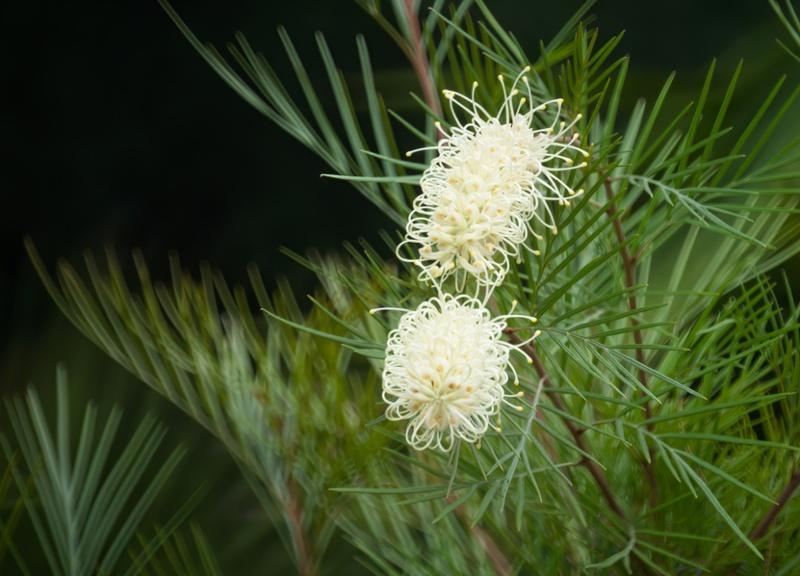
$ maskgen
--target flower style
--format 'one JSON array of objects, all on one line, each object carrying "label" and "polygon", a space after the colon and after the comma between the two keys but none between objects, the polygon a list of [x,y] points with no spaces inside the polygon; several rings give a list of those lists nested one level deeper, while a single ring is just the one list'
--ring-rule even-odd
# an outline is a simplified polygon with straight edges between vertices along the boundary
[{"label": "flower style", "polygon": [[[509,258],[519,259],[519,250],[530,232],[539,240],[544,239],[532,230],[530,222],[532,217],[555,234],[557,229],[553,213],[547,203],[553,201],[568,207],[570,197],[583,192],[569,187],[558,174],[586,166],[586,161],[576,166],[570,155],[589,155],[577,145],[579,134],[571,131],[581,114],[571,123],[559,122],[563,100],[557,99],[534,107],[525,68],[508,91],[501,76],[499,77],[505,98],[496,117],[491,115],[475,100],[476,82],[470,97],[451,91],[444,92],[457,123],[448,133],[437,124],[444,137],[437,144],[438,155],[421,177],[422,193],[416,198],[406,229],[406,238],[398,249],[398,257],[424,267],[419,279],[444,278],[453,273],[458,274],[457,286],[463,287],[465,273],[474,276],[480,285],[493,287],[500,284],[509,268]],[[547,128],[533,129],[534,115],[552,104],[557,107],[553,123]],[[406,259],[401,253],[404,244],[414,244],[419,258]],[[456,108],[467,114],[469,120],[462,124]],[[525,86],[527,96],[519,97],[519,85]],[[521,112],[527,103],[528,112]]]},{"label": "flower style", "polygon": [[[419,450],[435,447],[448,452],[458,439],[473,443],[481,439],[490,425],[490,418],[498,413],[503,401],[519,411],[522,407],[510,403],[506,398],[519,396],[523,393],[507,394],[503,384],[507,383],[509,366],[518,385],[517,373],[509,362],[509,352],[518,347],[500,339],[509,318],[524,318],[534,323],[536,319],[528,316],[510,315],[494,318],[479,300],[468,296],[444,294],[423,302],[415,311],[406,311],[396,328],[389,333],[383,377],[383,400],[389,404],[386,415],[389,420],[409,420],[405,435],[407,443]],[[529,342],[540,334],[537,330],[525,343]]]}]

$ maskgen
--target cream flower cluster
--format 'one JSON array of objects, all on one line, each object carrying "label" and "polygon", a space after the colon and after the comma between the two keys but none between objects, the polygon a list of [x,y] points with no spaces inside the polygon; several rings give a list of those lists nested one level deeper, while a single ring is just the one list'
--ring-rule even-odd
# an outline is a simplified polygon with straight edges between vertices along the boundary
[{"label": "cream flower cluster", "polygon": [[502,340],[507,319],[514,316],[491,317],[491,313],[477,299],[463,295],[454,296],[445,294],[423,302],[418,308],[403,315],[397,328],[389,333],[383,376],[383,400],[389,404],[386,415],[389,420],[409,420],[405,436],[410,445],[419,450],[435,447],[448,452],[457,438],[474,443],[483,437],[503,402],[509,403],[507,397],[520,395],[507,393],[504,386],[508,379],[509,353],[519,347]]},{"label": "cream flower cluster", "polygon": [[[572,158],[589,156],[579,145],[579,134],[573,130],[581,115],[569,124],[560,120],[563,105],[560,99],[534,105],[525,69],[507,90],[501,75],[504,100],[497,115],[491,115],[476,100],[476,86],[469,97],[452,91],[444,91],[457,124],[447,132],[437,125],[443,136],[436,147],[438,154],[421,177],[422,192],[416,199],[406,227],[406,238],[398,248],[398,257],[421,266],[420,280],[433,282],[439,295],[422,303],[415,311],[404,311],[397,328],[389,333],[383,376],[383,400],[389,405],[385,415],[391,420],[407,420],[406,441],[416,449],[438,448],[447,452],[460,441],[477,443],[492,426],[499,432],[498,416],[503,403],[522,411],[510,398],[523,395],[506,391],[510,370],[518,384],[517,374],[509,360],[511,350],[517,349],[530,363],[531,359],[519,348],[535,339],[541,332],[531,330],[530,337],[515,346],[502,339],[509,318],[523,318],[535,324],[535,317],[509,314],[494,318],[485,305],[495,288],[501,284],[522,246],[538,254],[526,245],[529,234],[541,241],[533,226],[558,231],[551,203],[569,206],[571,197],[584,191],[572,189],[561,176],[563,172],[587,166],[584,161],[576,165]],[[455,292],[463,292],[468,278],[476,280],[477,294],[484,288],[484,301],[463,294],[453,295],[443,292],[448,276],[455,275]],[[544,128],[535,128],[536,115],[555,106],[552,123]],[[410,245],[416,256],[408,260],[404,254]],[[458,118],[466,113],[466,123]]]},{"label": "cream flower cluster", "polygon": [[[421,177],[422,193],[416,199],[406,229],[406,239],[398,248],[398,257],[409,261],[403,254],[404,245],[412,245],[419,257],[409,259],[423,268],[420,279],[442,279],[456,273],[458,289],[463,288],[467,276],[475,277],[479,285],[493,288],[501,283],[510,266],[510,259],[517,259],[530,231],[539,241],[543,238],[530,227],[532,218],[554,233],[558,233],[550,202],[568,206],[570,197],[583,192],[569,187],[560,177],[560,173],[585,166],[585,162],[575,165],[571,156],[588,154],[577,145],[580,136],[572,130],[580,115],[571,123],[559,122],[563,100],[555,100],[534,106],[525,68],[508,91],[500,75],[504,100],[497,115],[491,115],[475,100],[476,82],[471,97],[451,91],[444,92],[457,123],[448,134],[438,125],[444,137],[437,144],[438,155]],[[545,128],[533,129],[534,116],[552,105],[556,107],[553,123]],[[466,123],[461,123],[459,111],[469,117]],[[520,96],[520,85],[524,88],[527,96]]]}]

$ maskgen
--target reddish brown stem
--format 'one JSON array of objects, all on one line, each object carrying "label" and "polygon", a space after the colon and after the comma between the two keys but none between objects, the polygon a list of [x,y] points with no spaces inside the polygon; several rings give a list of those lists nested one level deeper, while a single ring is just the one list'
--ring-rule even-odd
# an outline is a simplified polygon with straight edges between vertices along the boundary
[{"label": "reddish brown stem", "polygon": [[471,530],[494,566],[498,575],[503,576],[510,576],[513,572],[511,565],[490,535],[479,526],[475,526]]},{"label": "reddish brown stem", "polygon": [[[612,221],[614,232],[618,242],[622,246],[620,253],[623,263],[626,287],[632,289],[635,285],[635,269],[636,261],[632,256],[626,243],[626,238],[621,220],[617,216],[617,211],[614,203],[615,195],[610,181],[606,179],[604,183],[609,202],[609,206],[606,210]],[[641,364],[645,364],[644,352],[642,348],[643,338],[640,328],[633,331],[633,337],[637,347],[635,351],[636,360]],[[628,298],[629,310],[634,313],[637,309],[637,303],[635,294],[630,290]],[[638,370],[639,380],[644,388],[648,389],[647,373],[641,368]],[[645,414],[648,419],[653,415],[649,401],[644,406]],[[635,328],[639,323],[635,318],[631,316],[631,323]]]},{"label": "reddish brown stem", "polygon": [[[617,499],[609,482],[602,468],[593,460],[584,456],[580,464],[586,468],[597,484],[608,505],[615,514],[626,523],[627,518]],[[540,378],[546,394],[557,409],[565,413],[569,413],[560,396],[552,390],[553,385],[545,368],[541,361],[535,348],[532,344],[525,344],[520,347],[532,360],[533,365]],[[570,420],[562,419],[565,425],[575,441],[577,447],[585,453],[591,453],[584,437],[585,430]],[[512,333],[510,337],[511,341],[520,344],[519,338]]]},{"label": "reddish brown stem", "polygon": [[[625,524],[629,523],[627,516],[623,510],[603,469],[596,461],[584,455],[579,464],[588,470],[601,492],[608,506]],[[516,344],[531,358],[534,367],[539,376],[545,392],[552,403],[560,412],[569,413],[559,394],[553,390],[553,384],[533,344],[521,344],[521,340],[513,333],[509,333],[510,340]],[[590,449],[584,437],[585,429],[565,417],[562,421],[572,436],[577,447],[585,454],[590,454]],[[653,573],[650,567],[637,557],[634,561],[637,567],[637,574],[644,575],[649,575]]]},{"label": "reddish brown stem", "polygon": [[[512,566],[499,547],[489,534],[479,526],[470,527],[470,530],[492,563],[498,575],[503,576],[508,576],[513,573]],[[469,525],[471,522],[466,513],[463,506],[459,506],[455,511],[465,524]],[[451,494],[446,499],[448,503],[454,502],[457,498],[455,494]]]},{"label": "reddish brown stem", "polygon": [[[752,532],[749,538],[754,543],[761,539],[767,532],[774,522],[777,517],[793,496],[800,486],[800,467],[794,471],[786,485],[778,497],[775,505],[770,508],[759,523]],[[728,572],[728,576],[738,576],[741,563]]]},{"label": "reddish brown stem", "polygon": [[410,61],[420,84],[425,102],[438,117],[442,117],[442,111],[439,99],[436,92],[430,72],[430,68],[425,47],[422,41],[422,35],[418,15],[415,10],[413,0],[405,0],[406,15],[408,27],[411,35],[411,50]]},{"label": "reddish brown stem", "polygon": [[289,525],[293,545],[296,557],[298,573],[302,576],[315,576],[317,573],[317,565],[309,549],[308,536],[307,532],[304,526],[302,510],[298,501],[293,483],[290,479],[287,481],[288,497],[284,503],[284,507]]},{"label": "reddish brown stem", "polygon": [[[617,216],[617,210],[614,202],[615,196],[610,179],[605,179],[604,184],[606,193],[610,203],[606,211],[612,221],[614,232],[618,242],[621,246],[620,254],[622,259],[626,286],[629,290],[628,303],[630,312],[635,312],[638,308],[635,294],[631,291],[635,284],[635,269],[637,258],[631,255],[629,248],[625,243],[626,237],[621,220]],[[649,458],[642,463],[647,481],[649,501],[651,509],[657,505],[658,499],[657,482],[653,468],[653,450],[649,449]],[[636,359],[640,364],[645,365],[643,345],[643,336],[640,329],[635,328],[633,332],[634,341],[636,345],[635,354]],[[638,379],[645,390],[649,390],[647,375],[643,368],[638,368]],[[648,399],[644,405],[645,417],[649,420],[652,416],[652,408]],[[631,316],[630,320],[632,326],[637,327],[639,323],[635,317]],[[653,425],[648,422],[646,429],[652,433]]]},{"label": "reddish brown stem", "polygon": [[778,515],[792,497],[794,493],[800,486],[800,469],[798,469],[792,475],[789,481],[777,499],[775,505],[771,507],[750,535],[750,540],[754,542],[763,537]]}]

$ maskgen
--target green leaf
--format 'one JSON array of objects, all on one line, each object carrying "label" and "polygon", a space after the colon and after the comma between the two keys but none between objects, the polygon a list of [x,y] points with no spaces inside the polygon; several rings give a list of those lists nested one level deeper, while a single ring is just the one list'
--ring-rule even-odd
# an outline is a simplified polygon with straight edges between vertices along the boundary
[{"label": "green leaf", "polygon": [[[52,574],[89,575],[99,569],[102,573],[111,573],[120,569],[121,552],[132,539],[144,515],[182,457],[182,450],[177,450],[167,457],[152,478],[145,474],[165,431],[150,418],[143,421],[110,470],[106,470],[106,462],[119,420],[119,409],[113,410],[104,428],[99,442],[95,443],[94,430],[95,409],[89,408],[83,424],[77,456],[73,462],[69,438],[69,411],[66,372],[61,366],[57,374],[57,436],[53,437],[48,426],[37,394],[30,388],[27,397],[27,407],[19,400],[7,403],[11,424],[23,458],[32,476],[32,494],[20,472],[16,470],[14,474]],[[3,449],[9,459],[12,455],[9,440],[2,436]],[[183,515],[197,503],[194,498]],[[141,490],[134,501],[134,488]]]}]

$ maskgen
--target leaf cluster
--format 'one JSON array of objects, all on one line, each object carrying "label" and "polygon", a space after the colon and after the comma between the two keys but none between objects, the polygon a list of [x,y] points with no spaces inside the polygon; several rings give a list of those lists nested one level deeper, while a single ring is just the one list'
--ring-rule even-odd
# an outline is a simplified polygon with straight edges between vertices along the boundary
[{"label": "leaf cluster", "polygon": [[126,559],[125,554],[146,514],[183,455],[182,449],[175,450],[153,470],[158,448],[166,433],[166,428],[145,417],[127,444],[121,448],[114,442],[123,412],[116,406],[98,433],[97,410],[89,404],[83,417],[76,453],[71,455],[68,388],[65,368],[60,367],[57,376],[57,427],[51,431],[36,391],[30,388],[25,402],[17,398],[6,402],[16,447],[6,435],[0,435],[0,443],[8,460],[2,491],[4,496],[10,493],[11,477],[20,493],[9,517],[3,521],[3,542],[11,551],[17,566],[25,575],[30,573],[25,559],[13,542],[13,533],[20,519],[23,507],[27,512],[51,574],[135,574],[139,564],[148,560],[195,506],[202,493],[198,492],[189,498],[157,535],[146,540],[147,548],[133,559]]},{"label": "leaf cluster", "polygon": [[[261,311],[315,327],[330,335],[341,331],[340,325],[320,310],[304,315],[286,286],[271,299],[255,267],[250,269],[252,289],[261,309],[252,306],[243,288],[228,289],[222,277],[204,265],[199,282],[192,279],[176,258],[171,259],[172,286],[153,283],[139,253],[134,256],[141,293],[132,293],[114,253],[107,253],[107,271],[102,273],[91,254],[87,254],[87,267],[91,281],[91,290],[65,261],[58,266],[59,285],[51,277],[29,241],[29,253],[53,299],[76,326],[110,356],[216,436],[235,459],[298,567],[320,562],[335,528],[336,512],[344,503],[327,489],[350,482],[359,475],[382,440],[364,431],[365,415],[374,412],[376,377],[367,364],[353,360],[352,353],[335,343],[298,332],[284,323],[266,322]],[[347,317],[350,303],[335,299],[338,314]]]}]

